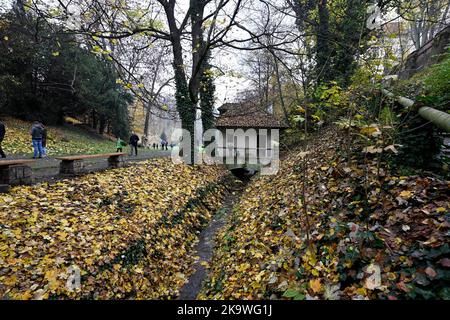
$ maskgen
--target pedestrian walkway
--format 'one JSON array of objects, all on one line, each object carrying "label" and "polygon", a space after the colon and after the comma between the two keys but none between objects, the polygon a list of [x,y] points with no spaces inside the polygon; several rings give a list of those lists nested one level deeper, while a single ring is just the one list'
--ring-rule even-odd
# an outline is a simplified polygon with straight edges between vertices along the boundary
[{"label": "pedestrian walkway", "polygon": [[[60,161],[52,157],[47,157],[40,159],[36,159],[36,162],[30,165],[33,171],[34,182],[54,181],[66,177],[59,174]],[[125,156],[125,163],[132,163],[149,159],[161,157],[169,157],[172,151],[145,150],[139,149],[139,153],[138,156]],[[89,159],[85,160],[85,169],[87,173],[105,170],[108,168],[108,162],[101,158],[99,159]],[[7,157],[9,160],[29,158],[29,156],[19,155],[12,155]]]}]

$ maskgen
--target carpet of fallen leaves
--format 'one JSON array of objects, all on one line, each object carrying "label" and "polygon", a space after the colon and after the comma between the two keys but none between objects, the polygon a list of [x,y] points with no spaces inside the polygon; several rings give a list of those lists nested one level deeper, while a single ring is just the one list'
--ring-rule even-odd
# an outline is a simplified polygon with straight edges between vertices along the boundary
[{"label": "carpet of fallen leaves", "polygon": [[[176,165],[171,163],[170,159],[154,159],[131,167],[111,170],[53,183],[13,188],[10,194],[0,195],[0,298],[7,299],[135,299],[174,298],[192,271],[193,260],[192,249],[196,242],[199,231],[220,206],[224,195],[224,187],[220,182],[227,172],[216,167]],[[66,285],[76,267],[81,271],[81,288],[73,290]]]},{"label": "carpet of fallen leaves", "polygon": [[[199,299],[430,299],[450,299],[450,232],[450,182],[431,177],[408,176],[404,177],[388,175],[385,164],[378,167],[376,159],[354,156],[350,162],[345,159],[346,151],[341,133],[330,129],[311,143],[311,151],[306,157],[308,164],[306,190],[308,219],[304,216],[302,199],[303,153],[294,151],[283,161],[278,175],[260,177],[252,181],[234,210],[227,225],[217,236],[218,245],[210,268],[210,277]],[[352,155],[361,155],[363,146],[353,145]],[[308,229],[310,236],[309,245],[306,236]]]},{"label": "carpet of fallen leaves", "polygon": [[[73,154],[90,154],[115,152],[115,143],[105,139],[97,138],[76,128],[64,127],[47,127],[48,132],[47,151],[49,156]],[[6,127],[6,136],[2,143],[2,147],[6,154],[11,154],[28,155],[33,153],[33,149],[30,135],[31,123],[12,118],[8,118],[3,121]]]}]

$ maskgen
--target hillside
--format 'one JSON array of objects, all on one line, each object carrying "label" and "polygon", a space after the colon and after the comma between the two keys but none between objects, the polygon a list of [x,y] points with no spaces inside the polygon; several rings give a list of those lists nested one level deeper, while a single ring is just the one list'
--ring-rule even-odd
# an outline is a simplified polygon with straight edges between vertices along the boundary
[{"label": "hillside", "polygon": [[[70,125],[58,127],[51,126],[47,127],[48,131],[48,144],[47,148],[49,156],[73,154],[90,154],[111,152],[115,151],[115,142],[111,141],[100,136]],[[12,118],[3,118],[2,121],[6,127],[6,134],[5,139],[2,144],[3,149],[7,155],[24,155],[31,156],[33,152],[31,143],[30,130],[32,123]]]},{"label": "hillside", "polygon": [[219,245],[211,264],[211,275],[199,299],[377,299],[434,298],[449,299],[450,267],[449,229],[450,225],[450,183],[431,176],[397,176],[389,174],[386,163],[378,163],[375,156],[362,153],[364,145],[354,143],[351,149],[353,156],[350,162],[345,160],[346,150],[345,134],[336,128],[327,128],[310,143],[309,152],[293,151],[283,160],[280,172],[275,176],[259,177],[253,180],[235,207],[226,227],[221,231],[217,238]]}]

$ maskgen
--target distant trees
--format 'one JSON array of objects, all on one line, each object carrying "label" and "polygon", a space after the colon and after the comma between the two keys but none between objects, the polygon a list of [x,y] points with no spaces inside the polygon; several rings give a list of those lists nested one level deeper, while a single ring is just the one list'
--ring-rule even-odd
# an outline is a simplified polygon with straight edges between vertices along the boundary
[{"label": "distant trees", "polygon": [[450,2],[447,0],[414,0],[408,1],[395,0],[388,2],[391,6],[402,19],[407,22],[409,30],[408,34],[414,44],[415,49],[418,49],[430,40],[441,30],[450,23]]},{"label": "distant trees", "polygon": [[127,106],[133,101],[132,96],[116,83],[117,74],[111,62],[91,52],[87,48],[80,45],[75,36],[64,33],[57,25],[48,23],[42,19],[27,13],[22,6],[16,5],[14,9],[0,15],[0,112],[29,120],[39,119],[49,124],[61,124],[66,116],[84,117],[89,119],[90,125],[101,133],[108,132],[124,136],[128,135],[129,129]]}]

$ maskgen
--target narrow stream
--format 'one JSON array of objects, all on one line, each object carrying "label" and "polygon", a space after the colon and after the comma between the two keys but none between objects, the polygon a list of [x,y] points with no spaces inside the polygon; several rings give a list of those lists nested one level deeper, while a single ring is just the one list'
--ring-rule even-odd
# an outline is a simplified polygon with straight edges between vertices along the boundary
[{"label": "narrow stream", "polygon": [[227,195],[222,206],[215,215],[210,223],[199,235],[199,241],[195,248],[195,252],[194,255],[199,256],[199,260],[194,265],[195,272],[190,276],[187,283],[181,288],[178,300],[195,300],[202,288],[204,280],[207,278],[208,272],[206,268],[203,264],[211,262],[215,246],[214,240],[217,233],[225,224],[228,216],[232,211],[235,204],[239,199],[247,183],[237,180],[226,187],[231,191]]}]

